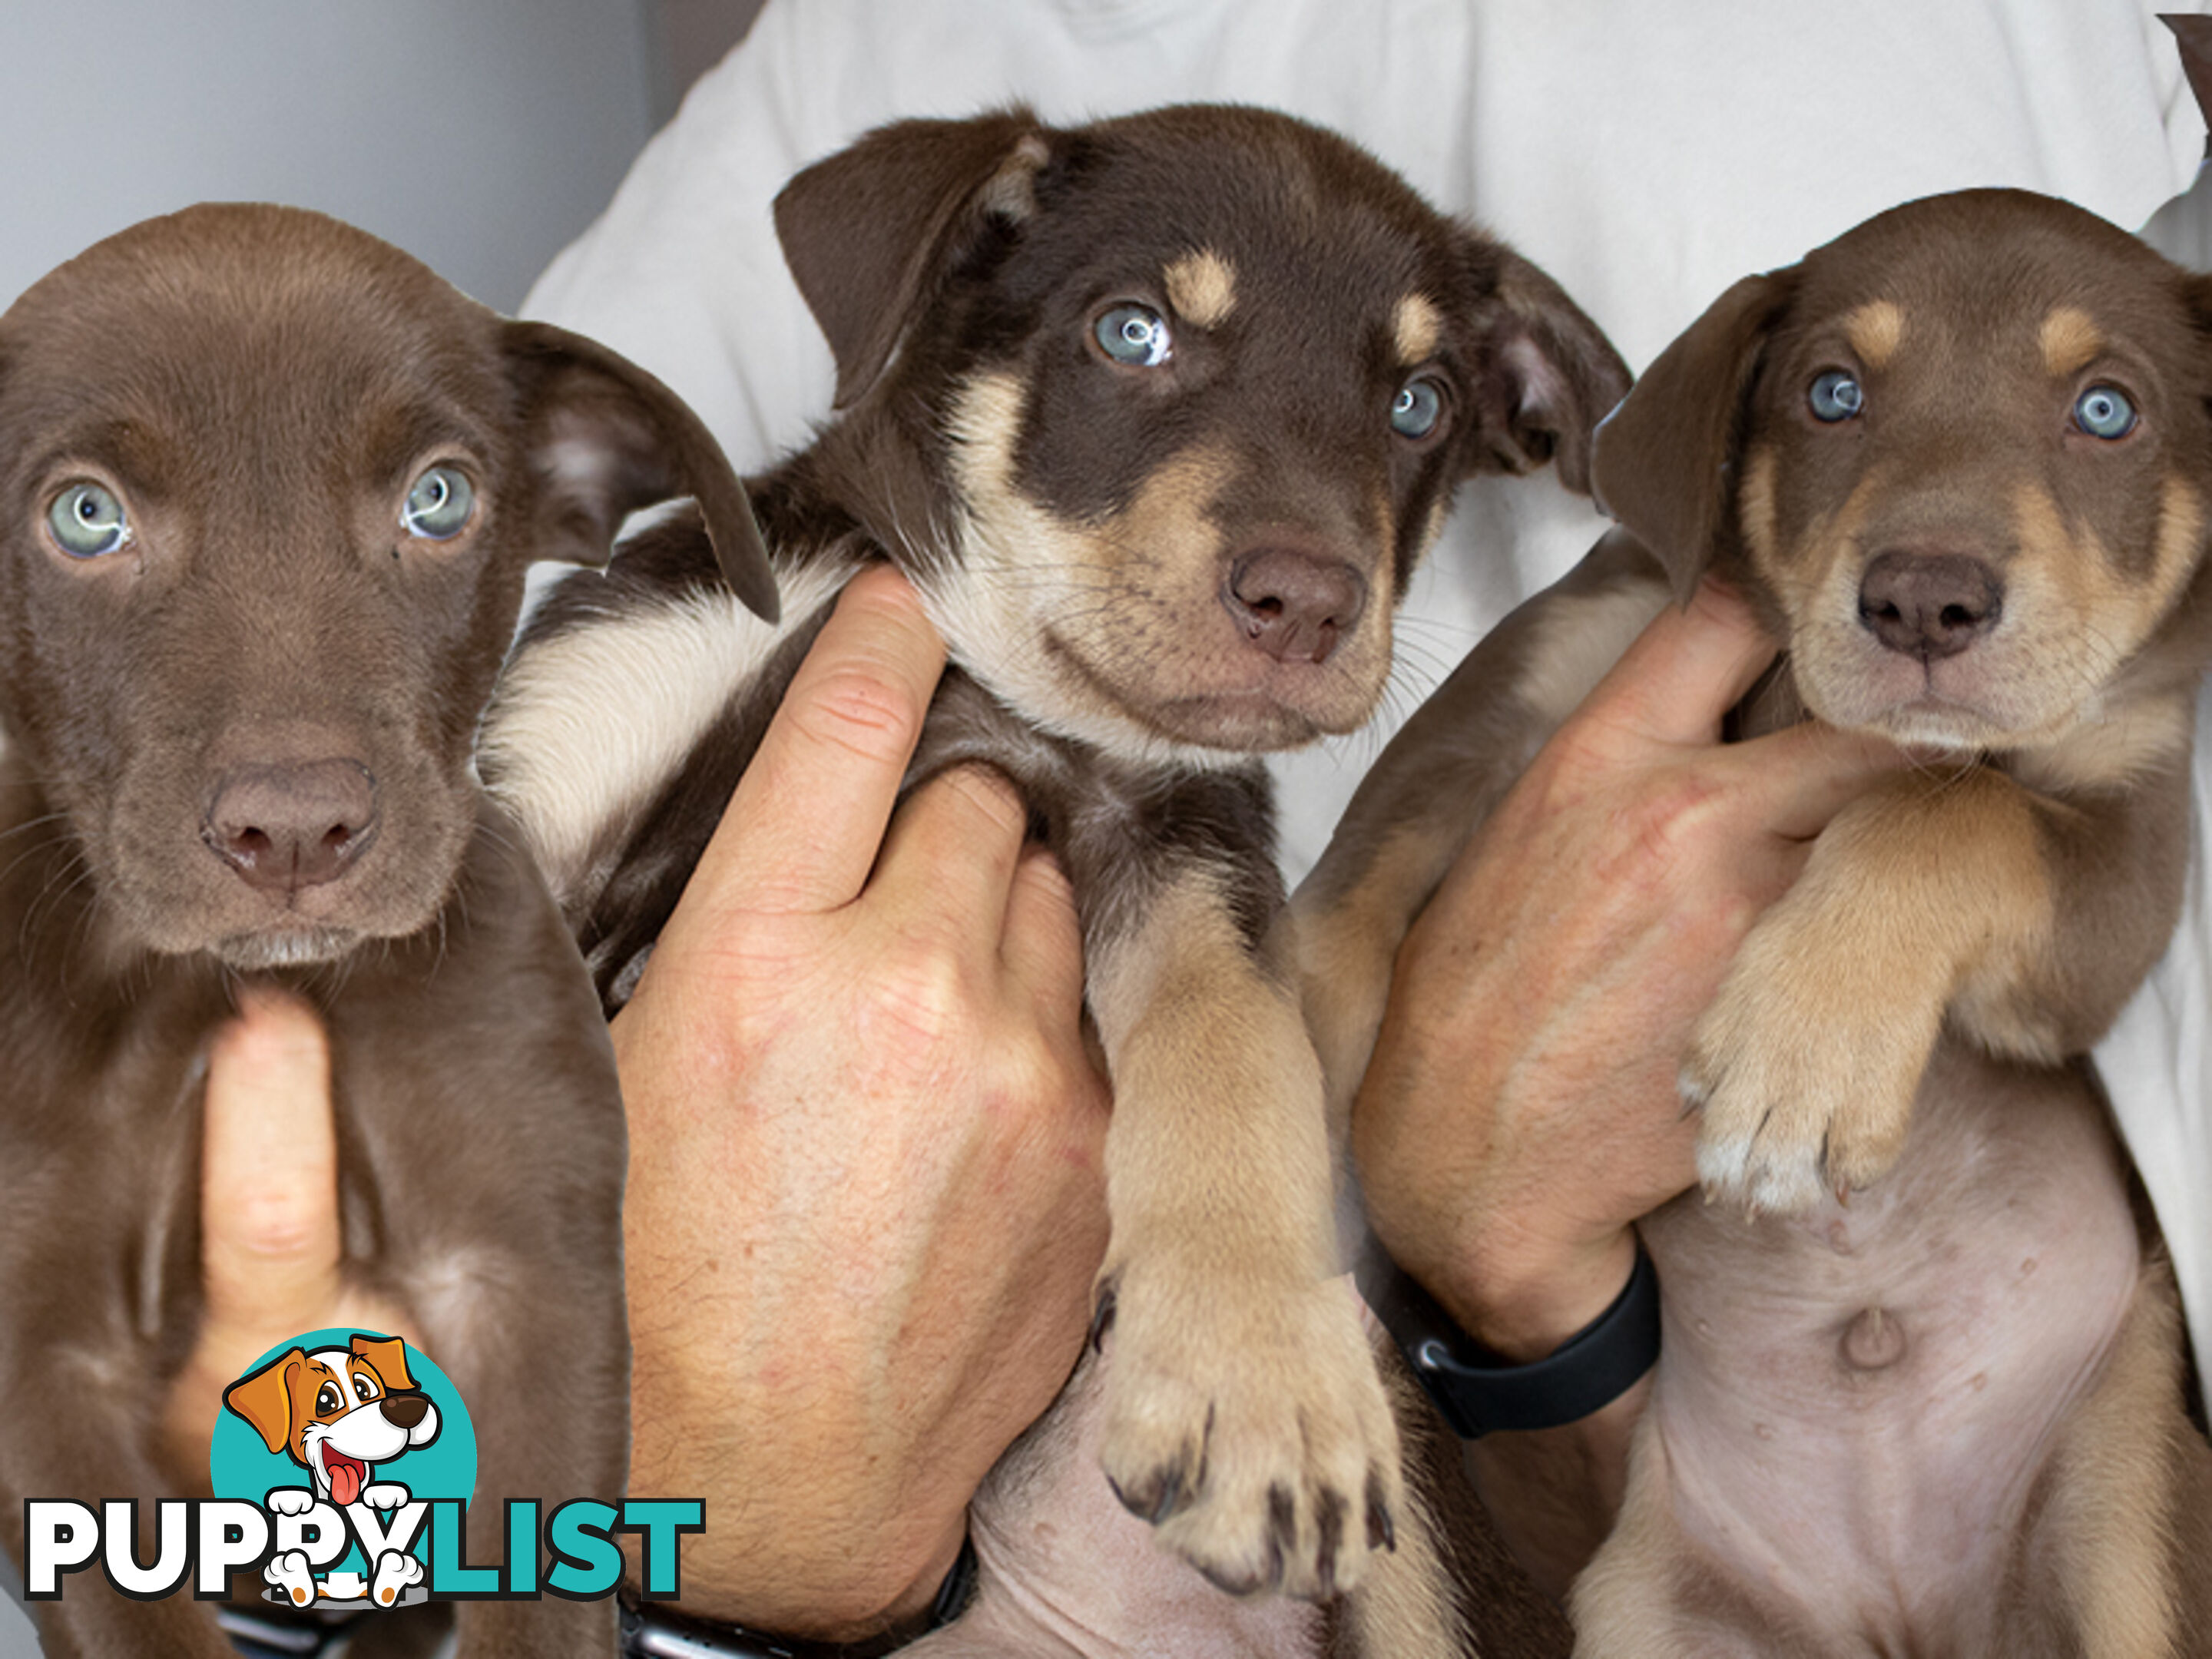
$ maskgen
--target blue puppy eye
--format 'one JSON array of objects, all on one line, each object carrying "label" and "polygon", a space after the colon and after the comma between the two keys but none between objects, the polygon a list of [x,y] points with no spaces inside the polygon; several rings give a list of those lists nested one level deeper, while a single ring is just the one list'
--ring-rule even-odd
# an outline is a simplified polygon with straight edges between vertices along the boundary
[{"label": "blue puppy eye", "polygon": [[467,524],[473,512],[474,491],[467,478],[455,467],[441,465],[427,469],[415,482],[409,491],[401,514],[402,526],[410,536],[435,540],[449,539],[459,533]]},{"label": "blue puppy eye", "polygon": [[1850,374],[1832,370],[1816,378],[1808,392],[1808,404],[1816,418],[1825,422],[1834,423],[1851,419],[1862,412],[1864,399],[1861,386]]},{"label": "blue puppy eye", "polygon": [[123,507],[111,491],[96,483],[79,483],[65,488],[50,507],[46,518],[53,538],[64,552],[75,558],[91,559],[116,551],[131,540],[131,530]]},{"label": "blue puppy eye", "polygon": [[1408,438],[1418,439],[1427,436],[1436,429],[1443,416],[1443,395],[1435,380],[1422,376],[1407,381],[1399,391],[1392,404],[1389,422],[1394,430]]},{"label": "blue puppy eye", "polygon": [[2087,434],[2107,441],[2119,440],[2133,429],[2137,415],[2130,401],[2115,387],[2100,385],[2089,387],[2079,397],[2072,410],[2076,425]]},{"label": "blue puppy eye", "polygon": [[1094,325],[1094,335],[1101,349],[1115,362],[1135,367],[1154,368],[1168,361],[1172,350],[1171,337],[1165,321],[1157,312],[1141,305],[1126,304],[1109,308]]}]

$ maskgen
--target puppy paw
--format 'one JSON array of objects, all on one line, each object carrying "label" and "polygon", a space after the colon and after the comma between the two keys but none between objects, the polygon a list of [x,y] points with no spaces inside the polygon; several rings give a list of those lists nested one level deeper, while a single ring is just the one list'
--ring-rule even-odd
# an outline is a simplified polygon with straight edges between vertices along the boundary
[{"label": "puppy paw", "polygon": [[1316,1600],[1352,1588],[1374,1551],[1391,1547],[1404,1496],[1396,1431],[1348,1285],[1342,1280],[1228,1285],[1166,1263],[1133,1261],[1101,1277],[1101,1336],[1109,1327],[1102,1459],[1107,1477],[1125,1507],[1156,1526],[1159,1539],[1220,1588],[1237,1595],[1272,1591]]},{"label": "puppy paw", "polygon": [[369,1591],[371,1600],[379,1607],[389,1607],[394,1604],[408,1587],[422,1580],[425,1570],[421,1559],[402,1551],[387,1551],[378,1558]]},{"label": "puppy paw", "polygon": [[316,1504],[315,1493],[310,1489],[278,1488],[268,1491],[264,1504],[272,1513],[295,1516],[307,1514]]},{"label": "puppy paw", "polygon": [[390,1482],[372,1483],[362,1488],[359,1500],[377,1510],[392,1510],[410,1502],[410,1490],[403,1484]]},{"label": "puppy paw", "polygon": [[1784,902],[1747,939],[1722,990],[1695,1030],[1679,1081],[1686,1103],[1704,1113],[1698,1154],[1699,1175],[1708,1198],[1762,1212],[1802,1214],[1832,1194],[1841,1196],[1886,1174],[1903,1147],[1917,1088],[1936,1042],[1943,1011],[1941,994],[1908,984],[1882,984],[1850,961],[1849,940],[1812,940],[1804,918],[1788,915]]},{"label": "puppy paw", "polygon": [[264,1581],[281,1591],[295,1607],[306,1606],[316,1600],[317,1588],[304,1551],[293,1550],[281,1553],[271,1559],[264,1570]]}]

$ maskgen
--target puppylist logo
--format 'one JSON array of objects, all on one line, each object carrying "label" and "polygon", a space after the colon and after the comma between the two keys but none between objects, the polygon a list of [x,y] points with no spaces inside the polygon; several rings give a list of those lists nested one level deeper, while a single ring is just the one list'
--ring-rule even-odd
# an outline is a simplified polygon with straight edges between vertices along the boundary
[{"label": "puppylist logo", "polygon": [[66,1575],[98,1565],[113,1588],[137,1599],[159,1599],[190,1585],[197,1599],[228,1597],[233,1574],[258,1569],[266,1601],[334,1610],[386,1609],[436,1598],[605,1597],[621,1583],[623,1556],[614,1535],[627,1530],[641,1536],[642,1594],[650,1600],[678,1595],[680,1536],[704,1529],[701,1501],[629,1499],[618,1507],[581,1498],[548,1507],[538,1498],[505,1499],[504,1561],[481,1565],[466,1559],[464,1518],[477,1481],[475,1430],[457,1388],[421,1351],[383,1334],[324,1329],[273,1349],[227,1389],[210,1451],[213,1499],[159,1502],[153,1561],[138,1559],[137,1503],[34,1499],[26,1502],[26,1595],[33,1601],[60,1597]]}]

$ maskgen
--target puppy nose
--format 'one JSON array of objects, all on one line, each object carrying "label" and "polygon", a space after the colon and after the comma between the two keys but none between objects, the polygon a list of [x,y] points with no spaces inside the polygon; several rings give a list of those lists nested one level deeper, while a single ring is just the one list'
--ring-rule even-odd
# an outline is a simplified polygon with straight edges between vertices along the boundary
[{"label": "puppy nose", "polygon": [[268,890],[290,891],[329,882],[343,873],[372,839],[379,817],[374,778],[358,761],[330,759],[309,763],[248,767],[232,771],[221,783],[206,815],[204,833],[210,845],[252,886]]},{"label": "puppy nose", "polygon": [[1893,550],[1881,554],[1869,564],[1863,577],[1859,602],[1861,622],[1892,652],[1932,659],[1959,653],[1996,625],[2002,611],[2002,586],[1995,571],[1978,559],[1958,554],[1919,555]]},{"label": "puppy nose", "polygon": [[1290,549],[1269,547],[1245,555],[1234,563],[1221,599],[1252,644],[1279,661],[1321,663],[1332,653],[1341,633],[1354,626],[1364,611],[1368,586],[1363,576],[1348,563]]},{"label": "puppy nose", "polygon": [[386,1395],[380,1403],[380,1411],[387,1421],[403,1429],[411,1429],[422,1420],[428,1407],[427,1397],[418,1393]]}]

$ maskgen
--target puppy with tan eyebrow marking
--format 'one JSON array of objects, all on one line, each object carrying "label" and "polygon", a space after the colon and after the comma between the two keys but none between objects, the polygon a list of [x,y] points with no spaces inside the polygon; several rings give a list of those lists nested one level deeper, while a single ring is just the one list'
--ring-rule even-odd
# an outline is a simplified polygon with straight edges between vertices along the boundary
[{"label": "puppy with tan eyebrow marking", "polygon": [[2182,1338],[2172,1279],[2081,1057],[2159,957],[2175,923],[2188,858],[2187,775],[2198,690],[2211,653],[2212,288],[2087,212],[2023,192],[1975,191],[1894,209],[1780,271],[1741,282],[1660,357],[1598,435],[1595,482],[1626,527],[1488,638],[1386,753],[1294,907],[1309,963],[1308,1000],[1334,1098],[1349,1098],[1370,1052],[1397,940],[1492,802],[1649,617],[1713,569],[1743,589],[1785,648],[1734,717],[1747,737],[1808,718],[1911,746],[1919,763],[1875,785],[1820,834],[1802,877],[1751,930],[1682,1062],[1683,1094],[1702,1114],[1699,1169],[1711,1206],[1688,1194],[1640,1224],[1665,1289],[1664,1352],[1635,1441],[1620,1524],[1574,1591],[1581,1655],[2187,1656],[2212,1628],[2212,1455],[2184,1412]]},{"label": "puppy with tan eyebrow marking", "polygon": [[563,586],[520,644],[488,728],[489,773],[546,860],[611,1006],[626,998],[827,601],[864,562],[890,560],[912,578],[952,651],[912,777],[981,758],[1014,778],[1079,894],[1090,999],[1116,1094],[1107,1158],[1113,1237],[1099,1289],[1104,1465],[1123,1502],[1219,1585],[1321,1598],[1354,1584],[1393,1540],[1416,1553],[1396,1435],[1352,1298],[1335,1279],[1330,1166],[1316,1072],[1285,963],[1265,941],[1281,901],[1261,754],[1360,726],[1389,674],[1392,614],[1458,480],[1553,459],[1580,485],[1589,429],[1626,386],[1625,371],[1594,326],[1541,273],[1494,242],[1441,217],[1372,159],[1317,128],[1257,110],[1188,106],[1060,131],[1020,113],[890,126],[799,175],[777,204],[786,255],[835,352],[842,418],[752,489],[795,623],[776,633],[738,617],[689,526],[634,542],[602,580]]}]

